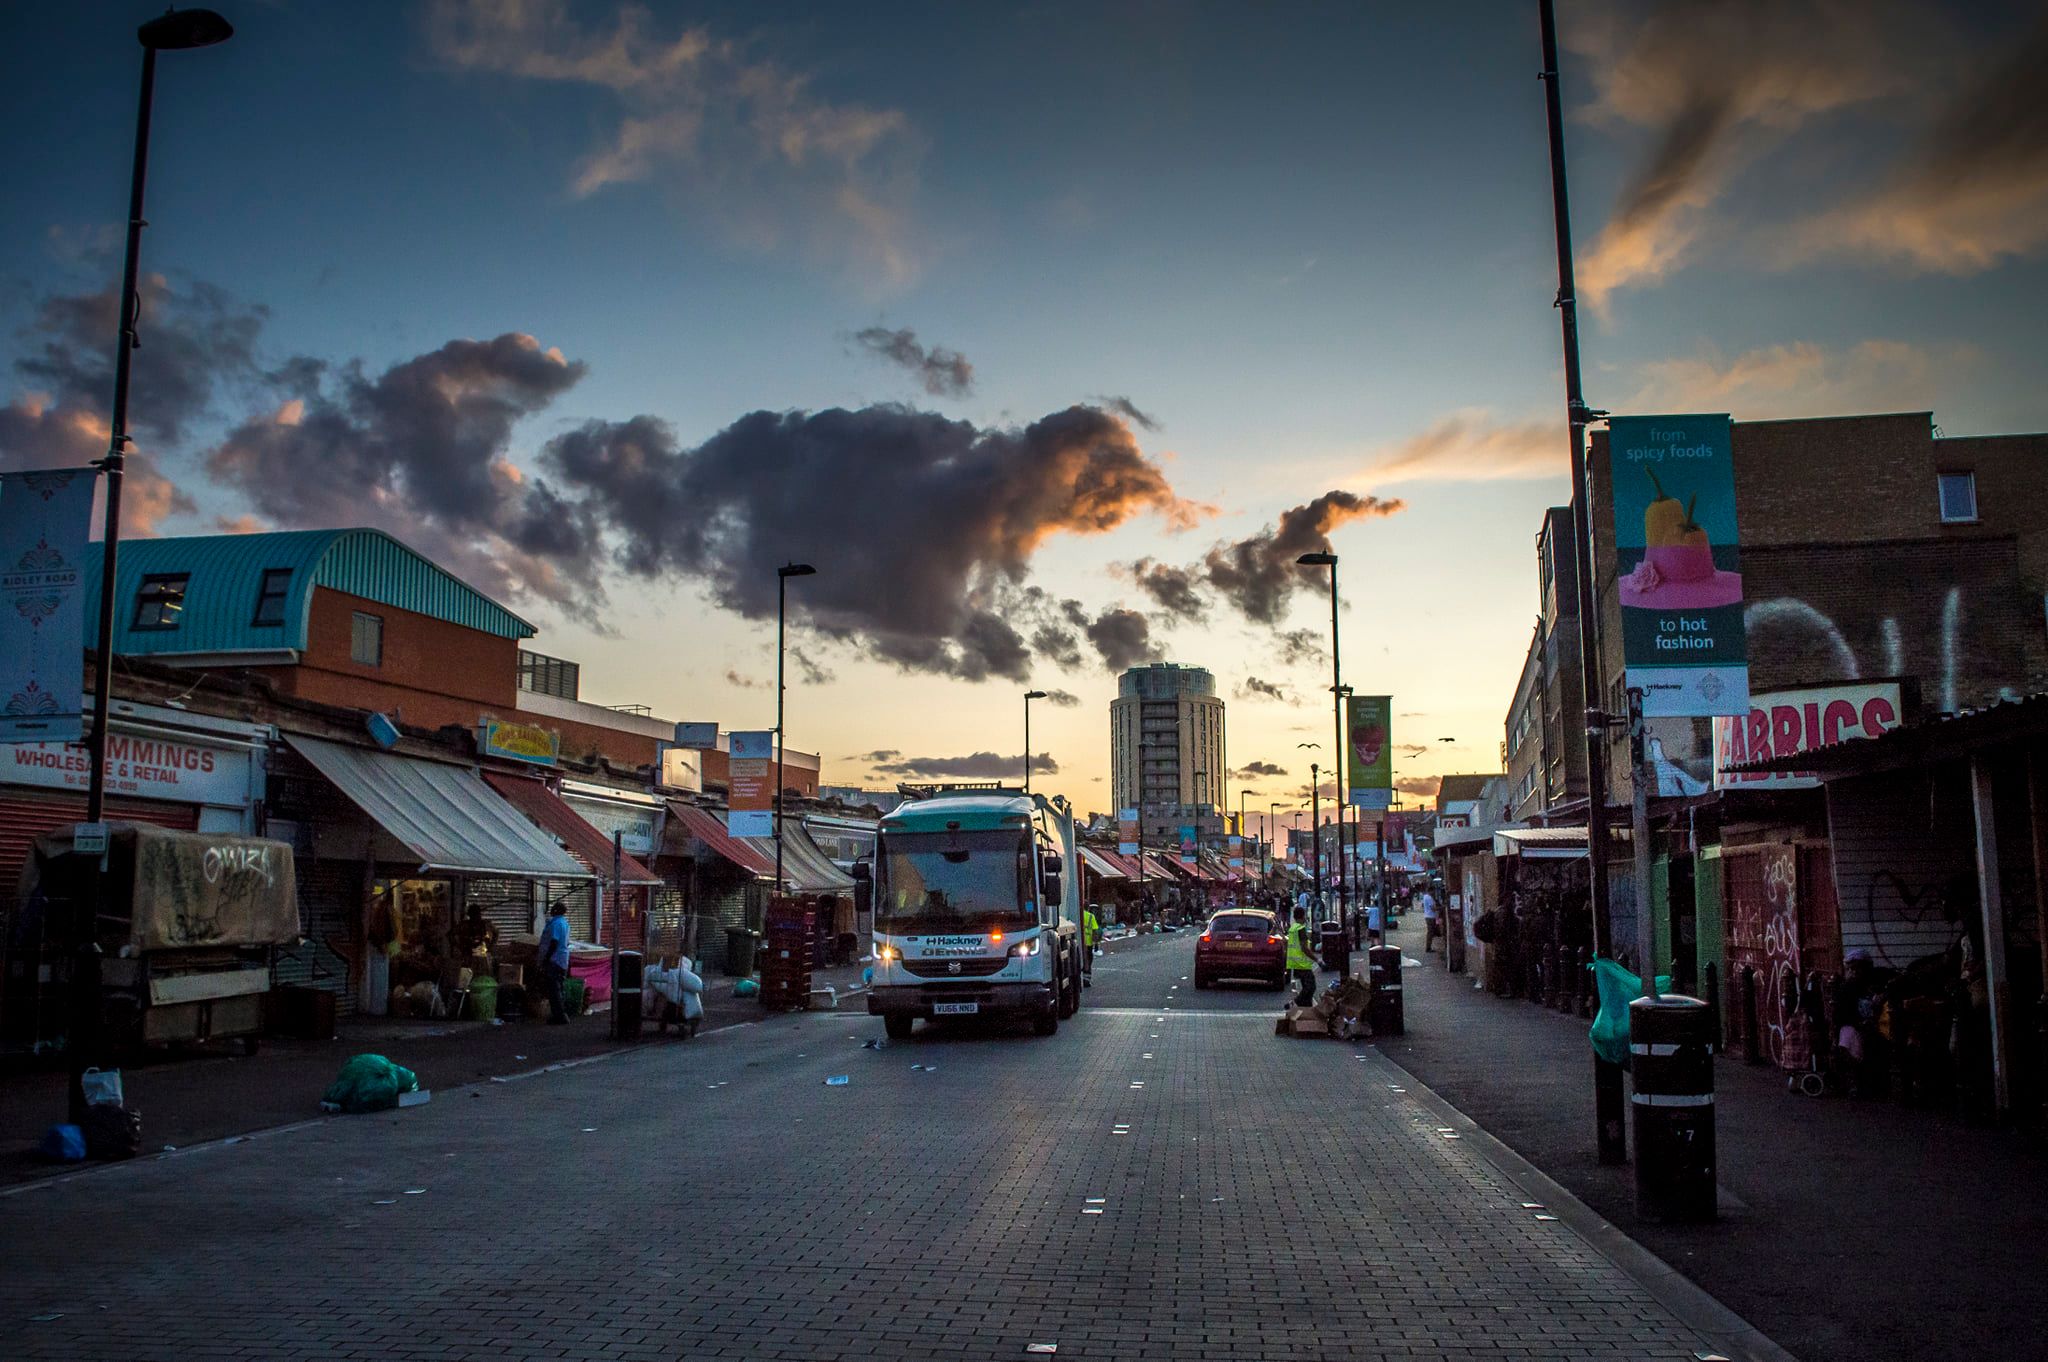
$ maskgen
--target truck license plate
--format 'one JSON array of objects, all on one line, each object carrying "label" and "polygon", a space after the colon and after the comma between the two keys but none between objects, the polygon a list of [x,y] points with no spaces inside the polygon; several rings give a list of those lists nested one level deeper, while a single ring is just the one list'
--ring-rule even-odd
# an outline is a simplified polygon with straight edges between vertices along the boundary
[{"label": "truck license plate", "polygon": [[978,1013],[979,1004],[974,1002],[933,1003],[933,1011],[935,1015],[966,1015]]}]

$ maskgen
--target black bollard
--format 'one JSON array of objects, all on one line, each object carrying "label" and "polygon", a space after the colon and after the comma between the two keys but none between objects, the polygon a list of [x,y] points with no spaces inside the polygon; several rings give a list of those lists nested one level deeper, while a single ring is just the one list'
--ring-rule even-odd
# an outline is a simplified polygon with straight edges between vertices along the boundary
[{"label": "black bollard", "polygon": [[1619,1165],[1627,1162],[1627,1120],[1622,1067],[1595,1057],[1596,1141],[1598,1161],[1603,1165]]},{"label": "black bollard", "polygon": [[1752,1065],[1760,1065],[1766,1062],[1761,1048],[1757,992],[1758,988],[1756,971],[1751,967],[1745,965],[1741,977],[1743,996],[1743,1044],[1745,1061]]},{"label": "black bollard", "polygon": [[1717,1045],[1725,1046],[1726,1038],[1723,1028],[1723,1021],[1720,1000],[1718,967],[1714,961],[1708,961],[1703,970],[1705,999],[1711,1015],[1712,1029]]},{"label": "black bollard", "polygon": [[1368,973],[1371,990],[1368,1006],[1370,1024],[1375,1037],[1405,1034],[1405,1027],[1400,948],[1388,946],[1376,946],[1367,951]]},{"label": "black bollard", "polygon": [[1669,994],[1657,999],[1639,998],[1630,1005],[1630,1056],[1634,1091],[1631,1101],[1636,1152],[1635,1166],[1636,1210],[1642,1219],[1663,1223],[1698,1223],[1717,1218],[1712,1014],[1705,1001]]}]

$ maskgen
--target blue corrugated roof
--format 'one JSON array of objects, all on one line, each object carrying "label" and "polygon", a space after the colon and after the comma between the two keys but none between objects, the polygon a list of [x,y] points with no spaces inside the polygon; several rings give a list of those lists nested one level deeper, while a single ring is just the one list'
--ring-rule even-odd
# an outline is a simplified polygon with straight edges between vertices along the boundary
[{"label": "blue corrugated roof", "polygon": [[[507,638],[530,638],[537,630],[531,625],[395,539],[376,529],[359,528],[124,540],[119,551],[115,616],[115,651],[131,655],[232,652],[306,648],[312,588],[317,585]],[[145,576],[189,573],[183,610],[176,629],[133,629],[136,596]],[[280,625],[253,624],[264,572],[283,568],[292,572]],[[87,619],[97,618],[101,558],[96,553],[88,557],[85,588]]]}]

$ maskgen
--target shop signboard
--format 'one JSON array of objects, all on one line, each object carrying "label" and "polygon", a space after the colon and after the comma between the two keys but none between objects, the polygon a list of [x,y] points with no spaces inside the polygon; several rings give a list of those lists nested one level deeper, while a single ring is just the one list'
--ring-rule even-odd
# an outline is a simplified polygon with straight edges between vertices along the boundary
[{"label": "shop signboard", "polygon": [[556,764],[559,750],[559,735],[554,731],[534,725],[489,718],[482,721],[481,748],[484,755],[550,767]]},{"label": "shop signboard", "polygon": [[0,475],[0,743],[66,743],[83,736],[84,564],[97,470],[87,467]]},{"label": "shop signboard", "polygon": [[1139,854],[1139,814],[1137,808],[1127,807],[1119,811],[1119,854],[1129,856]]},{"label": "shop signboard", "polygon": [[1235,870],[1241,870],[1245,864],[1245,859],[1243,853],[1243,840],[1240,834],[1232,834],[1227,838],[1228,861],[1229,866]]},{"label": "shop signboard", "polygon": [[[109,794],[235,808],[246,807],[250,798],[251,752],[123,729],[117,720],[108,736],[104,787]],[[83,792],[89,787],[90,751],[80,743],[14,743],[0,748],[0,784]]]},{"label": "shop signboard", "polygon": [[1648,717],[1746,715],[1750,706],[1730,416],[1715,414],[1612,418],[1608,440],[1614,523],[1615,569],[1618,578],[1627,686],[1643,692],[1643,713]]},{"label": "shop signboard", "polygon": [[674,741],[677,747],[702,750],[715,749],[718,726],[715,722],[679,722],[675,724]]},{"label": "shop signboard", "polygon": [[774,731],[766,730],[730,733],[729,794],[729,830],[735,837],[770,837],[774,836],[772,785]]},{"label": "shop signboard", "polygon": [[1387,809],[1390,805],[1392,781],[1391,754],[1391,696],[1352,695],[1348,700],[1346,756],[1350,801],[1354,806],[1371,810]]},{"label": "shop signboard", "polygon": [[1713,787],[1718,790],[1814,788],[1820,783],[1815,775],[1796,772],[1739,772],[1729,768],[1809,751],[1847,741],[1875,738],[1901,724],[1901,692],[1897,681],[1847,684],[1763,693],[1752,697],[1746,714],[1714,718]]},{"label": "shop signboard", "polygon": [[638,857],[649,857],[655,852],[658,814],[654,807],[587,797],[565,791],[563,798],[577,813],[609,839],[616,833],[621,848],[625,853]]}]

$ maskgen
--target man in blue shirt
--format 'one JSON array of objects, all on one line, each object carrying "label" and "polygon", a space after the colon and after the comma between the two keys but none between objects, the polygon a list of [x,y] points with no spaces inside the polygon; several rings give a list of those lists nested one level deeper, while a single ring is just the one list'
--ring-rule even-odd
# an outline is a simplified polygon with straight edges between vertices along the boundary
[{"label": "man in blue shirt", "polygon": [[568,1020],[563,1000],[563,986],[570,960],[569,931],[566,919],[566,905],[558,901],[550,907],[549,917],[539,940],[537,951],[545,994],[550,1008],[549,1025],[567,1024]]}]

